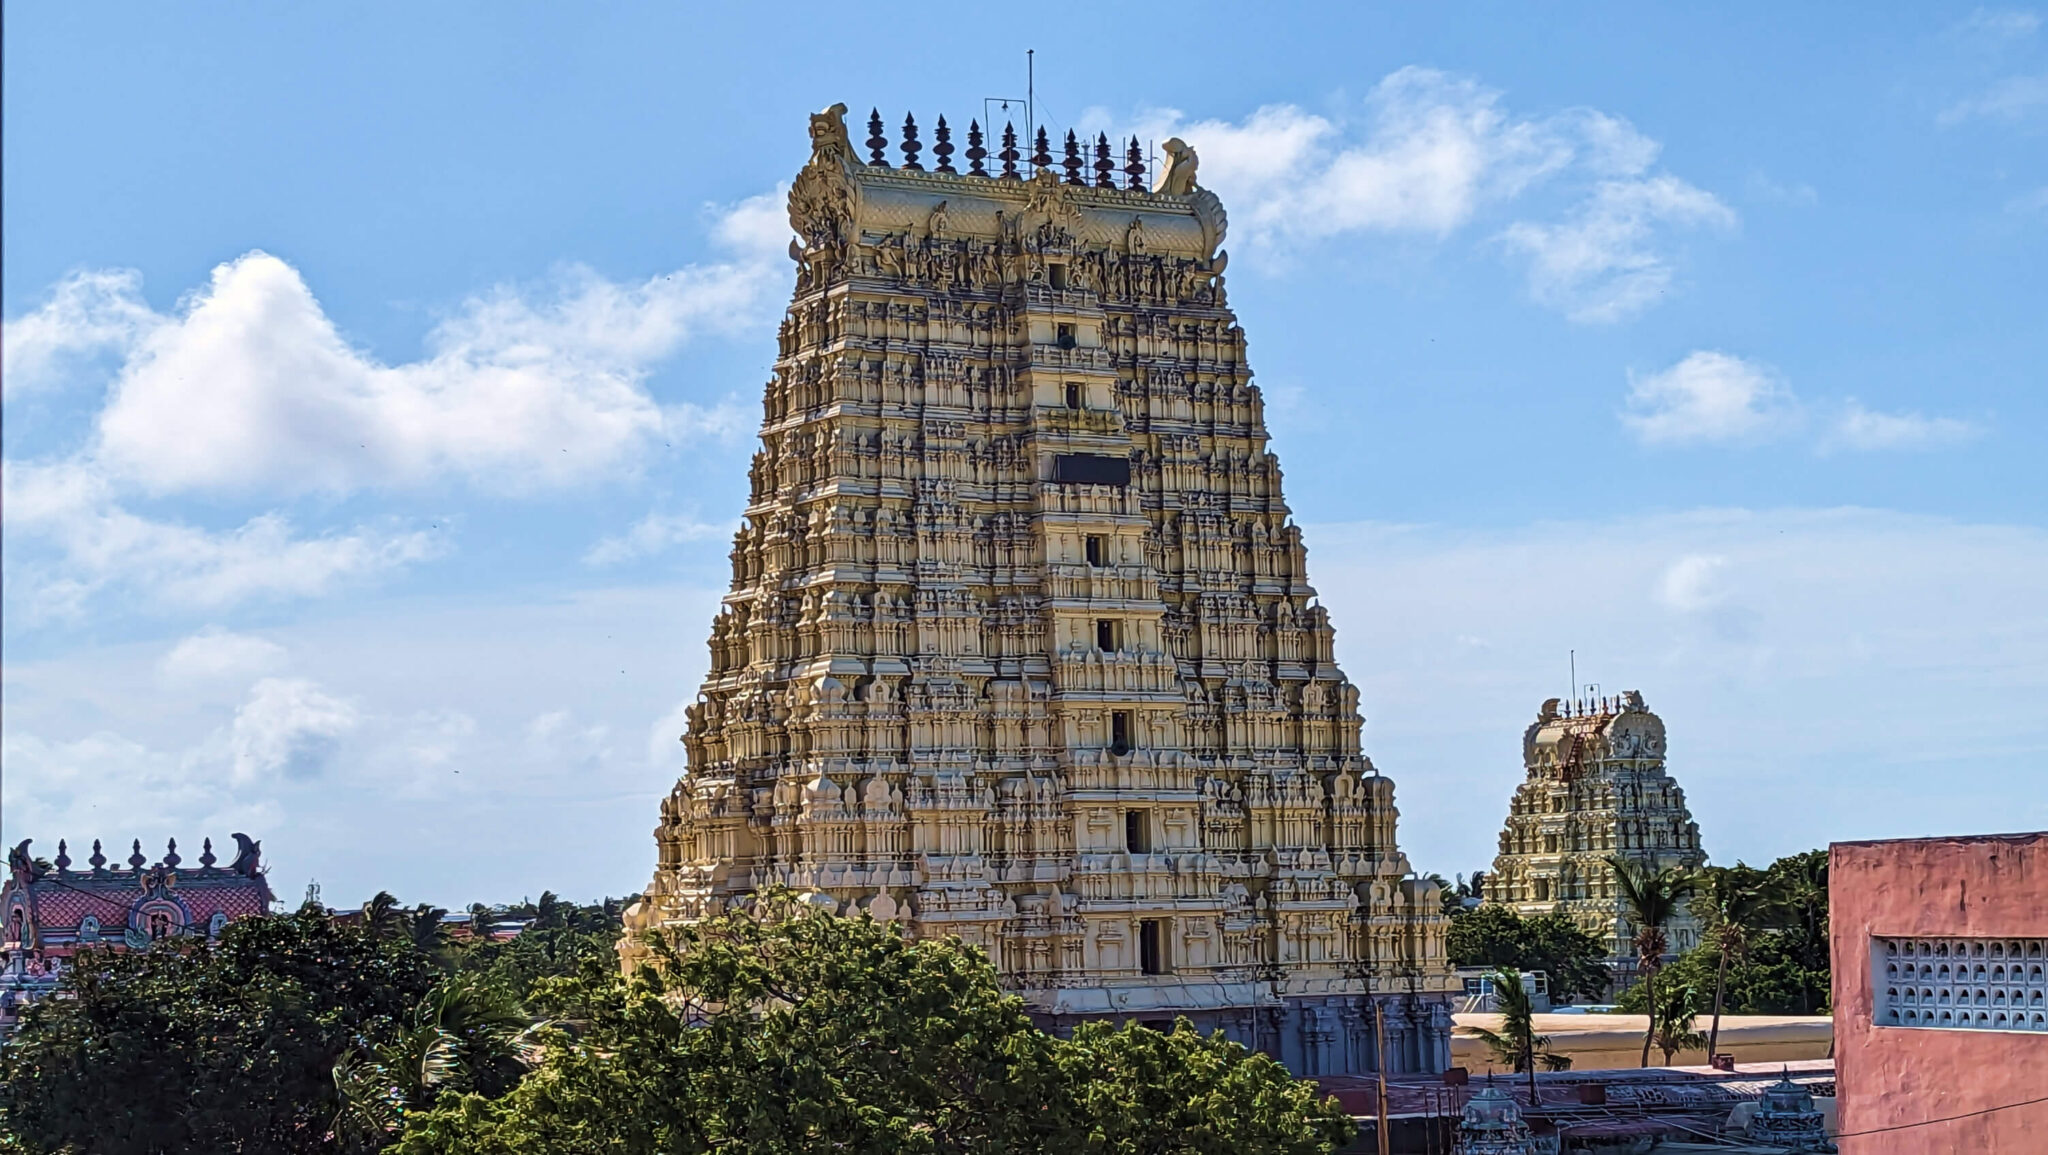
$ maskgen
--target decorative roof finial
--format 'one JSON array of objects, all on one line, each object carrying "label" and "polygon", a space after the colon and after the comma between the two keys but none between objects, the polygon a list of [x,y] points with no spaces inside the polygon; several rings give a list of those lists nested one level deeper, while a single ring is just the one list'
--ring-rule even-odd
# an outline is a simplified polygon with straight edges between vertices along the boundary
[{"label": "decorative roof finial", "polygon": [[178,854],[175,838],[169,838],[167,851],[162,860],[163,865],[176,869],[182,860]]},{"label": "decorative roof finial", "polygon": [[889,142],[884,134],[884,125],[877,109],[872,109],[868,124],[869,137],[864,142],[871,154],[868,162],[870,166],[889,168],[885,153]]},{"label": "decorative roof finial", "polygon": [[1096,172],[1095,186],[1103,188],[1116,188],[1114,161],[1111,159],[1110,148],[1105,134],[1099,132],[1095,148],[1095,162],[1093,166]]},{"label": "decorative roof finial", "polygon": [[1030,164],[1036,169],[1048,168],[1052,166],[1053,160],[1050,154],[1050,144],[1045,128],[1041,125],[1037,131],[1034,143],[1034,149],[1030,159]]},{"label": "decorative roof finial", "polygon": [[1002,163],[1001,179],[1021,180],[1017,165],[1020,156],[1013,124],[1006,122],[1002,138],[1003,146],[998,156]]},{"label": "decorative roof finial", "polygon": [[93,852],[88,861],[96,874],[103,871],[107,860],[102,851],[101,842],[98,838],[93,841]]},{"label": "decorative roof finial", "polygon": [[139,838],[133,840],[131,855],[128,860],[131,867],[138,872],[146,865],[147,861],[146,857],[140,850]]},{"label": "decorative roof finial", "polygon": [[964,154],[970,162],[969,175],[987,176],[984,161],[989,154],[983,145],[983,136],[977,120],[971,119],[968,137],[968,147]]},{"label": "decorative roof finial", "polygon": [[954,173],[958,172],[949,159],[955,148],[951,142],[950,130],[942,114],[938,119],[933,150],[935,157],[934,171],[945,173]]},{"label": "decorative roof finial", "polygon": [[900,148],[904,156],[902,168],[906,170],[923,171],[923,167],[918,160],[918,153],[923,149],[917,138],[917,127],[912,116],[907,113],[903,128],[903,140]]},{"label": "decorative roof finial", "polygon": [[60,838],[57,855],[54,860],[55,869],[60,875],[68,873],[72,861],[68,855],[68,849],[66,841]]},{"label": "decorative roof finial", "polygon": [[1138,190],[1145,188],[1144,181],[1145,165],[1138,137],[1134,135],[1130,140],[1126,153],[1126,164],[1123,170],[1127,175],[1127,189]]},{"label": "decorative roof finial", "polygon": [[1066,170],[1065,185],[1085,186],[1087,182],[1081,175],[1084,165],[1075,133],[1070,129],[1066,135],[1064,143],[1064,154],[1060,165]]},{"label": "decorative roof finial", "polygon": [[203,848],[199,861],[203,869],[212,869],[217,861],[217,857],[212,853],[210,836],[203,840]]}]

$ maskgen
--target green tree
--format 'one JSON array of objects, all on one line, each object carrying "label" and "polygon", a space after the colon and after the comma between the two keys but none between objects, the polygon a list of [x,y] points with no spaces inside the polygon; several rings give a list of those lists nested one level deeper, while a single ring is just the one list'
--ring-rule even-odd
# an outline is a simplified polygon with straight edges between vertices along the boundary
[{"label": "green tree", "polygon": [[326,1152],[338,1149],[331,1127],[339,1102],[331,1070],[338,1055],[384,1023],[408,1014],[439,977],[437,968],[402,940],[379,940],[364,926],[342,926],[316,907],[292,914],[231,922],[217,941],[180,937],[134,952],[88,951],[77,956],[61,997],[46,998],[29,1009],[13,1039],[0,1049],[0,1128],[29,1153],[91,1152],[95,1155],[191,1155]]},{"label": "green tree", "polygon": [[1611,855],[1606,860],[1614,874],[1617,894],[1625,913],[1636,929],[1633,940],[1647,1005],[1652,1009],[1645,1033],[1640,1066],[1647,1067],[1657,1023],[1656,977],[1669,945],[1664,925],[1675,917],[1686,895],[1693,889],[1694,880],[1690,873],[1676,867],[1651,870],[1646,866]]},{"label": "green tree", "polygon": [[472,1090],[491,1097],[507,1092],[538,1052],[531,1040],[538,1028],[510,992],[470,975],[447,978],[423,997],[408,1021],[380,1025],[335,1063],[333,1075],[338,1097],[337,1131],[357,1147],[374,1150],[386,1144],[397,1131],[405,1113],[427,1108],[443,1091]]},{"label": "green tree", "polygon": [[1693,984],[1671,981],[1668,975],[1662,988],[1655,991],[1656,1011],[1652,1018],[1651,1032],[1657,1047],[1663,1052],[1665,1065],[1670,1065],[1678,1052],[1703,1048],[1709,1043],[1708,1037],[1695,1029],[1698,1012],[1699,988]]},{"label": "green tree", "polygon": [[1713,985],[1712,1022],[1705,1046],[1710,1058],[1717,1050],[1726,991],[1728,970],[1731,962],[1739,965],[1746,960],[1753,935],[1765,929],[1777,905],[1764,873],[1738,862],[1734,867],[1702,869],[1693,905],[1702,922],[1709,943],[1716,953],[1716,971]]},{"label": "green tree", "polygon": [[572,1009],[585,1020],[576,1035],[553,1032],[540,1065],[504,1097],[444,1094],[433,1110],[409,1118],[399,1149],[407,1155],[435,1153],[706,1152],[875,1152],[1302,1153],[1327,1151],[1348,1132],[1348,1119],[1269,1060],[1180,1027],[1171,1032],[1090,1027],[1064,1042],[1034,1029],[981,953],[953,942],[909,941],[890,924],[830,916],[780,893],[763,897],[752,912],[734,912],[642,940],[652,960],[626,980],[605,959],[588,958],[577,976],[540,982],[535,1001],[552,1010]]},{"label": "green tree", "polygon": [[1507,905],[1487,905],[1453,914],[1447,938],[1447,953],[1456,966],[1510,967],[1548,975],[1551,994],[1563,1002],[1578,998],[1597,998],[1605,992],[1612,980],[1603,943],[1560,911],[1525,919]]},{"label": "green tree", "polygon": [[1556,1069],[1563,1057],[1547,1052],[1550,1038],[1536,1033],[1533,1022],[1533,1001],[1523,985],[1518,970],[1500,967],[1490,976],[1503,1022],[1498,1032],[1475,1026],[1470,1028],[1485,1044],[1497,1059],[1516,1073],[1527,1072],[1531,1105],[1539,1102],[1535,1071],[1540,1061]]}]

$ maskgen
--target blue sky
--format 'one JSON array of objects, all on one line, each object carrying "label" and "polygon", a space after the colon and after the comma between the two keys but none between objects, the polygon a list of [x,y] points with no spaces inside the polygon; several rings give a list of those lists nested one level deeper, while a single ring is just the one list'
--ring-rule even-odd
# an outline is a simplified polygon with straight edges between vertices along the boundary
[{"label": "blue sky", "polygon": [[960,14],[881,5],[692,12],[672,5],[55,6],[5,6],[5,839],[264,838],[280,894],[316,879],[343,904],[380,887],[443,902],[631,892],[647,880],[657,800],[680,770],[680,707],[694,696],[789,273],[779,191],[805,157],[804,114],[833,102],[961,122],[1024,85],[1024,49],[1038,49],[1039,117],[1055,126],[1187,137],[1232,216],[1230,296],[1243,321],[1311,564],[1368,716],[1368,750],[1399,784],[1405,847],[1422,870],[1484,867],[1519,768],[1520,729],[1569,679],[1643,691],[1671,728],[1673,761],[1716,860],[1761,859],[1837,839],[2048,826],[2048,452],[2048,29],[2041,9],[1958,6],[1450,7],[1119,5]]}]

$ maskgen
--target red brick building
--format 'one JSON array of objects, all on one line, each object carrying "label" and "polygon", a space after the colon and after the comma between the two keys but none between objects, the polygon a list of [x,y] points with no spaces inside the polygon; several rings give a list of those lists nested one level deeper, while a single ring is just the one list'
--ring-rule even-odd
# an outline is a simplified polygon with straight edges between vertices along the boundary
[{"label": "red brick building", "polygon": [[1916,1155],[1920,1153],[2035,1153],[2048,1151],[2048,832],[2021,834],[1842,843],[1831,846],[1829,886],[1840,1145],[1843,1155]]}]

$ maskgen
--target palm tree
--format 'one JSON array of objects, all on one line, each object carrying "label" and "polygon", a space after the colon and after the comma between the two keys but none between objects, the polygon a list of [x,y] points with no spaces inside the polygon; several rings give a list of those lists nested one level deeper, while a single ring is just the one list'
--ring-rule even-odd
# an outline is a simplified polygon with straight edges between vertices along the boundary
[{"label": "palm tree", "polygon": [[449,958],[450,941],[444,919],[449,911],[428,903],[420,903],[405,915],[406,930],[414,949],[428,956],[445,967],[452,967]]},{"label": "palm tree", "polygon": [[1552,1070],[1569,1068],[1569,1058],[1548,1052],[1549,1037],[1535,1034],[1533,1023],[1533,1002],[1522,982],[1520,972],[1510,966],[1492,970],[1489,975],[1502,1018],[1499,1032],[1477,1027],[1471,1028],[1498,1060],[1516,1073],[1528,1072],[1531,1107],[1537,1104],[1536,1069],[1538,1062]]},{"label": "palm tree", "polygon": [[1693,985],[1687,984],[1671,987],[1661,995],[1652,1010],[1652,1027],[1657,1047],[1663,1052],[1665,1065],[1670,1066],[1676,1053],[1709,1045],[1709,1039],[1694,1028],[1698,1011],[1698,991]]},{"label": "palm tree", "polygon": [[1724,1006],[1727,973],[1731,962],[1740,963],[1746,957],[1752,932],[1762,928],[1774,906],[1774,898],[1761,873],[1738,862],[1734,868],[1718,868],[1703,872],[1702,912],[1708,933],[1712,935],[1717,948],[1718,960],[1707,1049],[1710,1062],[1718,1047],[1718,1037]]},{"label": "palm tree", "polygon": [[390,892],[380,890],[363,907],[361,913],[362,925],[372,937],[382,940],[394,939],[404,927],[404,916],[399,907],[398,901]]},{"label": "palm tree", "polygon": [[335,1128],[353,1147],[377,1150],[396,1132],[405,1112],[425,1106],[444,1088],[474,1090],[492,1097],[508,1090],[520,1070],[539,1057],[534,1036],[546,1023],[530,1023],[523,1008],[504,988],[467,976],[446,980],[424,995],[408,1022],[401,1023],[377,1043],[362,1039],[335,1064],[332,1073],[341,1107]]},{"label": "palm tree", "polygon": [[1646,1029],[1640,1065],[1646,1068],[1657,1024],[1655,978],[1669,947],[1665,926],[1677,913],[1686,896],[1696,884],[1693,876],[1682,868],[1670,867],[1655,869],[1613,855],[1605,858],[1614,875],[1617,893],[1626,915],[1635,927],[1633,942],[1642,979],[1645,984],[1646,1006],[1651,1009],[1650,1024]]}]

